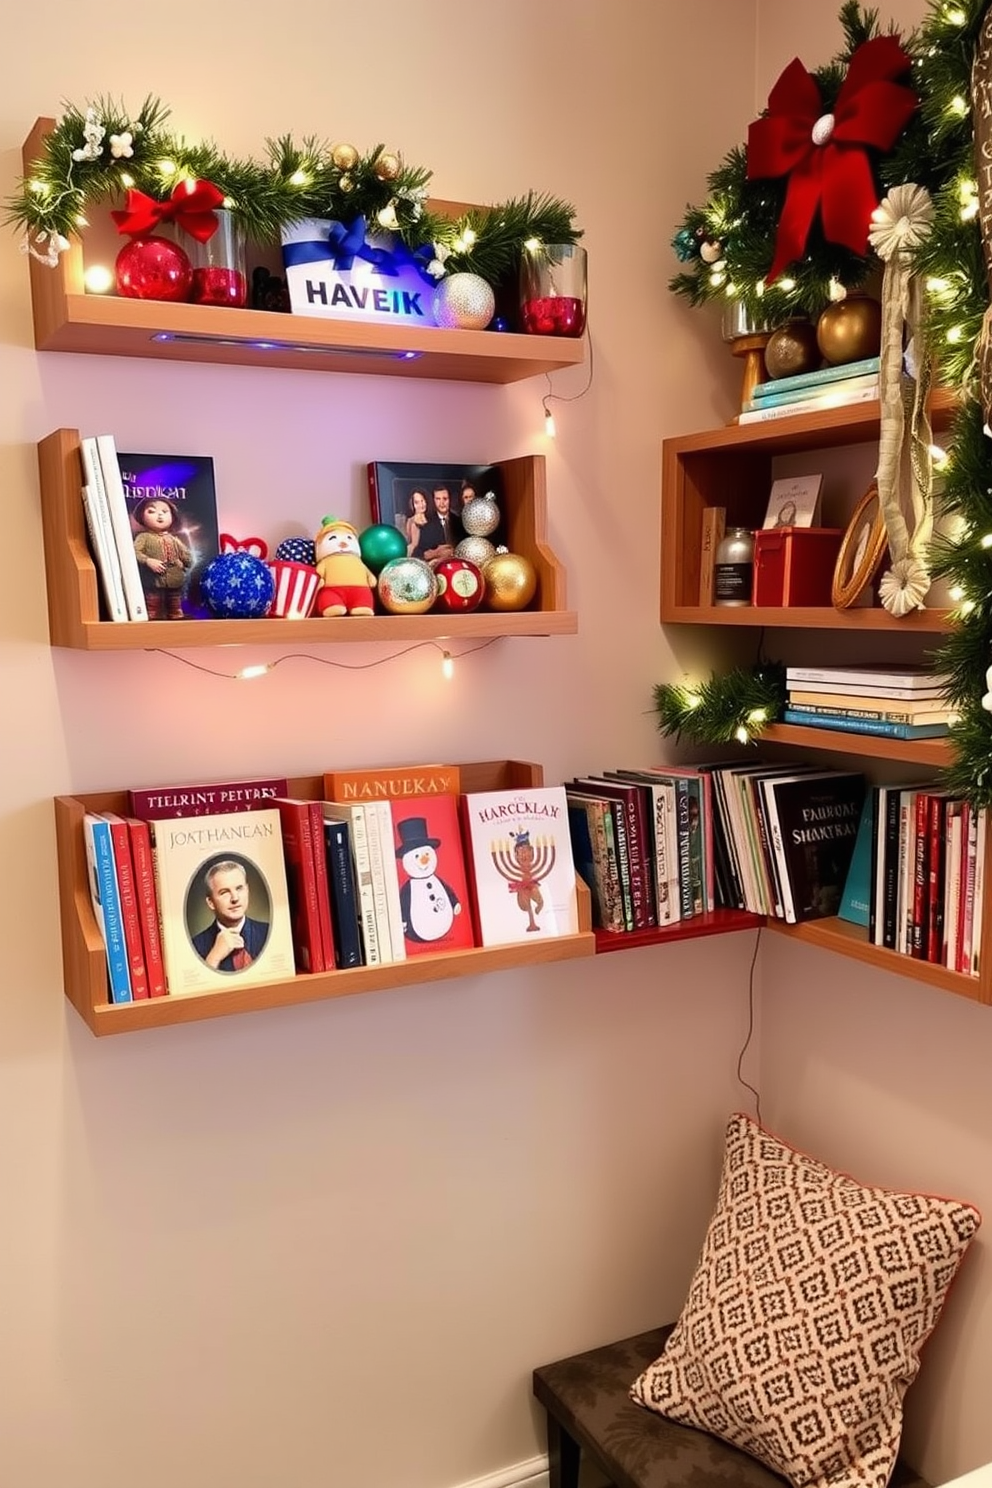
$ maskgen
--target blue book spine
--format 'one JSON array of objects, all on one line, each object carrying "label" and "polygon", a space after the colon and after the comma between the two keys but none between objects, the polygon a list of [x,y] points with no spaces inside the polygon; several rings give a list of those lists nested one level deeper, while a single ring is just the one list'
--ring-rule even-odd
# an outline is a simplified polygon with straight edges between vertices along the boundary
[{"label": "blue book spine", "polygon": [[790,405],[796,403],[815,399],[820,393],[824,395],[841,395],[878,387],[878,373],[845,378],[826,383],[819,387],[814,386],[789,390],[779,390],[759,397],[756,390],[753,396],[744,406],[743,411]]},{"label": "blue book spine", "polygon": [[117,880],[110,823],[102,821],[93,821],[92,826],[96,872],[102,917],[112,1004],[132,1002],[132,995],[120,897]]},{"label": "blue book spine", "polygon": [[757,385],[752,396],[757,399],[772,396],[782,392],[806,388],[815,389],[826,384],[867,374],[878,374],[880,366],[880,357],[874,356],[850,363],[771,380]]},{"label": "blue book spine", "polygon": [[333,937],[338,970],[364,965],[357,892],[347,823],[325,820],[324,829],[329,891],[331,896]]},{"label": "blue book spine", "polygon": [[871,909],[874,823],[876,801],[874,791],[869,791],[863,807],[851,860],[844,886],[838,915],[849,922],[868,927]]},{"label": "blue book spine", "polygon": [[797,708],[786,708],[783,715],[783,722],[802,726],[829,729],[852,733],[888,737],[903,740],[912,740],[947,736],[949,732],[948,723],[938,723],[927,725],[911,725],[864,719],[853,719],[840,715],[807,712]]}]

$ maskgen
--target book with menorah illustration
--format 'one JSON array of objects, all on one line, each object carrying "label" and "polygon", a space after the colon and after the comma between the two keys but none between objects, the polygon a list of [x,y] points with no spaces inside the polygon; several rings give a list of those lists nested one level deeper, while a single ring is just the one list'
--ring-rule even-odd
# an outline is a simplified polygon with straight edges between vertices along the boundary
[{"label": "book with menorah illustration", "polygon": [[575,875],[564,786],[526,788],[467,794],[462,799],[466,851],[472,883],[478,943],[488,946],[575,934],[578,930]]}]

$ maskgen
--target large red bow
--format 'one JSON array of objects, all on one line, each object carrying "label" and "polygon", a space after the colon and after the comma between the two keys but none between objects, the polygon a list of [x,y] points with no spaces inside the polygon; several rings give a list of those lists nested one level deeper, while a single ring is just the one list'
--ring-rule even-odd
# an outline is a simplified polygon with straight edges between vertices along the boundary
[{"label": "large red bow", "polygon": [[184,179],[177,184],[169,198],[162,203],[133,188],[127,192],[125,209],[112,211],[112,215],[121,234],[140,235],[152,232],[162,223],[173,222],[201,243],[206,242],[216,230],[219,224],[214,210],[224,205],[224,194],[210,181]]},{"label": "large red bow", "polygon": [[825,114],[818,85],[797,57],[783,72],[770,93],[767,114],[750,125],[748,135],[747,179],[789,175],[788,189],[778,228],[773,263],[765,281],[771,283],[788,264],[801,257],[818,206],[825,238],[863,255],[867,250],[870,219],[878,201],[871,165],[865,147],[886,151],[892,148],[918,104],[914,90],[891,81],[908,70],[911,61],[895,36],[883,35],[864,43],[854,52],[832,114]]}]

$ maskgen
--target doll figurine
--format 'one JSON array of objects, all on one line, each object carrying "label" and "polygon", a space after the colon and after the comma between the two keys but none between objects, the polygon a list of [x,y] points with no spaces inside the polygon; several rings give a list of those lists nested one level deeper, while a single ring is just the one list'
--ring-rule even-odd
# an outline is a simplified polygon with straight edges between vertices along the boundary
[{"label": "doll figurine", "polygon": [[193,561],[191,549],[178,535],[181,514],[171,500],[161,497],[149,497],[139,503],[132,511],[132,519],[141,529],[133,540],[149,619],[183,619],[182,599],[187,577]]},{"label": "doll figurine", "polygon": [[332,516],[326,516],[315,538],[315,565],[322,581],[315,607],[318,614],[333,617],[348,615],[370,616],[374,614],[373,597],[378,579],[362,560],[358,532],[351,524]]}]

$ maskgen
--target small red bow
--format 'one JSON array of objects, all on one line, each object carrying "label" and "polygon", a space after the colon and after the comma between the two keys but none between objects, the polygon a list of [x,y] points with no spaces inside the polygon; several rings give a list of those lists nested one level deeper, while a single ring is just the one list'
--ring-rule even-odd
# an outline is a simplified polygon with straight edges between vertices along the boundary
[{"label": "small red bow", "polygon": [[176,185],[170,197],[162,203],[133,188],[127,192],[125,209],[111,212],[120,233],[136,236],[152,232],[162,223],[173,222],[201,243],[206,242],[218,228],[218,220],[214,211],[223,205],[224,194],[210,181],[185,179]]},{"label": "small red bow", "polygon": [[773,263],[765,281],[771,283],[787,265],[804,255],[809,231],[819,206],[824,237],[863,256],[867,250],[871,214],[879,202],[866,146],[885,152],[892,148],[918,104],[914,90],[891,81],[909,69],[911,60],[894,35],[883,35],[868,41],[855,50],[831,115],[825,114],[818,85],[797,57],[785,69],[769,94],[768,113],[748,126],[747,179],[790,175],[778,229]]}]

